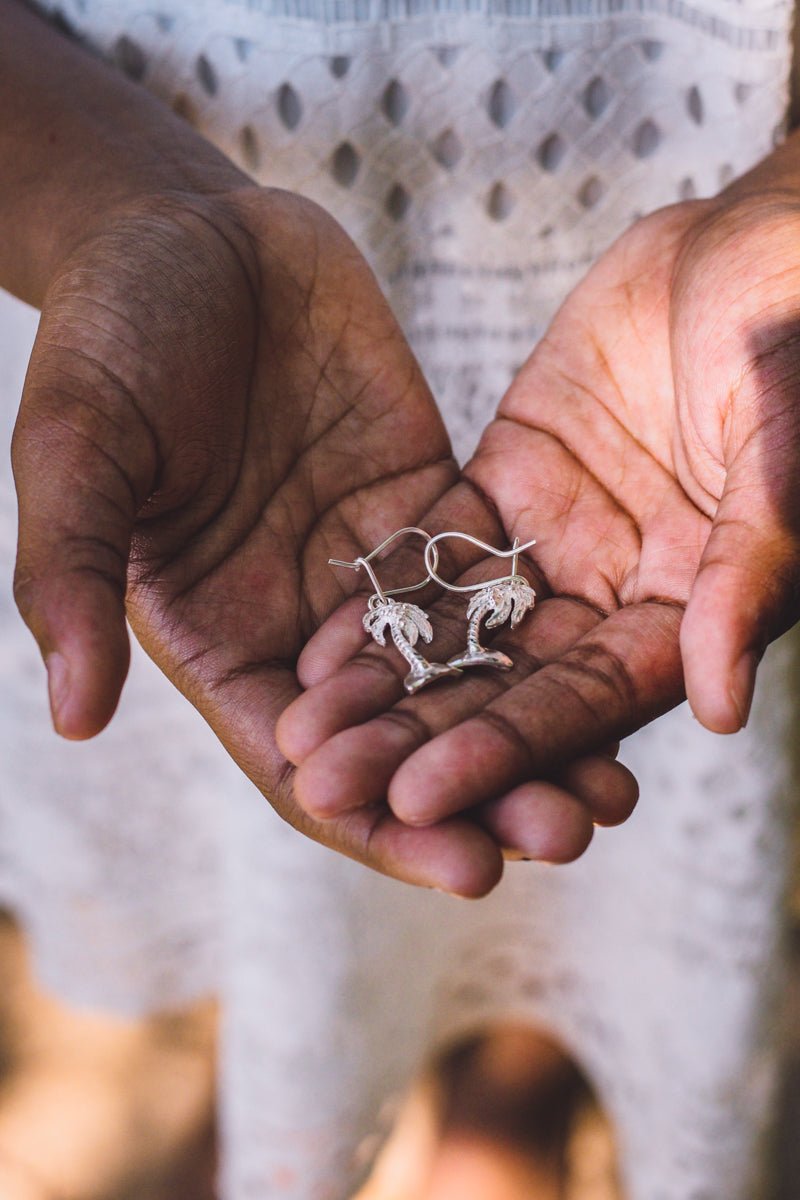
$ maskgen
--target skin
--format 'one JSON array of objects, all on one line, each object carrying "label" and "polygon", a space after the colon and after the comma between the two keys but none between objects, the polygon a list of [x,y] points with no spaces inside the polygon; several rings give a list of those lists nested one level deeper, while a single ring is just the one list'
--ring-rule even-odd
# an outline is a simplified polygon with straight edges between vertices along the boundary
[{"label": "skin", "polygon": [[[0,85],[9,115],[0,135],[0,159],[10,166],[0,196],[0,216],[8,233],[0,250],[0,280],[43,310],[11,449],[20,515],[15,597],[47,665],[54,726],[65,738],[90,739],[112,718],[129,663],[126,618],[148,653],[205,718],[236,761],[282,816],[311,837],[396,878],[473,897],[489,891],[503,872],[503,851],[564,861],[583,851],[596,820],[622,820],[636,801],[636,784],[608,750],[565,768],[558,762],[534,785],[535,805],[502,806],[419,829],[403,824],[382,802],[321,821],[296,804],[293,767],[276,745],[275,722],[301,690],[297,663],[310,638],[344,604],[346,634],[337,652],[350,655],[359,576],[332,572],[328,557],[354,558],[399,526],[421,523],[467,528],[498,545],[506,536],[491,504],[458,473],[439,414],[415,361],[362,256],[330,215],[297,196],[256,186],[161,104],[70,44],[13,0],[0,0]],[[383,571],[387,584],[419,574],[419,547],[402,547]]]},{"label": "skin", "polygon": [[796,170],[798,143],[792,141],[716,200],[671,206],[639,222],[603,256],[569,298],[509,390],[464,475],[502,515],[507,536],[539,539],[526,564],[541,600],[533,616],[491,642],[520,663],[512,674],[470,679],[455,692],[401,700],[387,664],[370,663],[372,708],[362,693],[334,713],[327,705],[332,691],[350,687],[374,652],[369,647],[344,664],[338,654],[341,613],[318,633],[300,661],[299,676],[309,689],[280,718],[279,745],[299,767],[295,793],[306,810],[334,818],[358,799],[371,804],[378,789],[363,782],[363,765],[387,742],[380,788],[401,820],[421,826],[465,810],[518,813],[530,801],[530,782],[555,760],[588,754],[637,728],[682,699],[685,688],[696,717],[710,730],[732,734],[747,720],[758,662],[767,643],[798,619],[800,503],[797,498],[800,353],[800,184]]},{"label": "skin", "polygon": [[[147,650],[203,715],[240,765],[284,816],[313,837],[399,878],[473,896],[489,890],[503,871],[501,851],[564,862],[587,847],[594,824],[623,821],[636,801],[635,783],[610,756],[618,739],[683,698],[709,728],[731,733],[744,722],[763,645],[797,618],[795,366],[797,195],[794,142],[714,202],[676,206],[634,227],[577,287],[504,400],[473,461],[459,478],[435,406],[406,344],[361,256],[329,216],[297,197],[258,188],[157,102],[70,46],[12,0],[1,0],[4,112],[0,157],[10,167],[0,200],[7,236],[0,251],[0,279],[44,310],[12,449],[21,510],[17,600],[47,662],[55,725],[65,737],[90,738],[110,719],[128,666],[124,614]],[[496,641],[518,664],[511,675],[477,675],[403,701],[397,660],[364,642],[361,579],[332,575],[327,557],[354,558],[401,524],[466,529],[498,547],[534,534],[540,541],[526,567],[541,599],[534,615]],[[434,619],[440,660],[463,646],[463,605],[433,592],[419,598]],[[496,570],[458,550],[446,563],[450,578],[472,581]],[[409,578],[410,548],[380,565],[388,585]]]}]

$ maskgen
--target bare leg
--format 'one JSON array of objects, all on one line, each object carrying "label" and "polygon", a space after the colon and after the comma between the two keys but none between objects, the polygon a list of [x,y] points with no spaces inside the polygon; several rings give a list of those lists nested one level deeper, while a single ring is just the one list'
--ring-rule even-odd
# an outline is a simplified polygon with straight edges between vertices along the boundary
[{"label": "bare leg", "polygon": [[585,1079],[573,1062],[552,1042],[531,1030],[508,1028],[455,1047],[411,1098],[369,1184],[355,1200],[490,1200],[621,1200],[616,1174],[613,1138]]},{"label": "bare leg", "polygon": [[212,1117],[213,1104],[214,1014],[210,1005],[198,1005],[194,1010],[150,1019],[123,1019],[72,1010],[40,992],[29,975],[22,937],[9,918],[0,916],[0,1194],[4,1200],[97,1200],[124,1197],[133,1200],[213,1200],[214,1144]]}]

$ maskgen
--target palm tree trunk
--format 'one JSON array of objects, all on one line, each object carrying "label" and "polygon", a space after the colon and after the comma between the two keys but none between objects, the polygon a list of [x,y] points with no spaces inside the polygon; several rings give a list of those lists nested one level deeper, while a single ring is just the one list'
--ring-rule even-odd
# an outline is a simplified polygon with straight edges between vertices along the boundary
[{"label": "palm tree trunk", "polygon": [[395,646],[400,653],[408,663],[413,671],[424,671],[430,664],[410,643],[395,626],[391,630],[391,635]]},{"label": "palm tree trunk", "polygon": [[481,622],[490,610],[491,606],[484,604],[479,607],[473,614],[468,625],[467,648],[469,653],[474,654],[481,654],[485,649],[481,644],[479,639]]},{"label": "palm tree trunk", "polygon": [[451,665],[437,662],[432,663],[425,659],[397,629],[392,628],[391,633],[395,647],[409,664],[410,669],[404,681],[404,686],[407,693],[412,694],[436,680],[441,678],[454,677],[461,674],[460,669]]},{"label": "palm tree trunk", "polygon": [[512,660],[502,652],[487,649],[480,643],[480,628],[482,620],[495,610],[495,605],[491,599],[487,597],[477,604],[468,620],[467,643],[464,651],[451,657],[448,661],[450,665],[463,669],[469,667],[490,667],[502,670],[509,670],[513,665]]}]

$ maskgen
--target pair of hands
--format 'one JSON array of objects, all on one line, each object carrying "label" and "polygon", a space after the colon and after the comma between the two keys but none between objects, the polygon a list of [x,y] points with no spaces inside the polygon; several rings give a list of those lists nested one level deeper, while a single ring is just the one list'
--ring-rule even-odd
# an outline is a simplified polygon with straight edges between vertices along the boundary
[{"label": "pair of hands", "polygon": [[[797,619],[800,429],[794,384],[800,367],[800,203],[793,193],[745,184],[713,201],[677,205],[641,221],[606,253],[568,300],[505,396],[471,463],[460,473],[425,381],[363,258],[328,214],[298,196],[246,186],[210,195],[166,192],[115,207],[59,267],[48,288],[12,448],[21,512],[16,598],[47,662],[55,727],[68,738],[90,738],[111,719],[128,666],[125,614],[148,653],[204,716],[233,757],[284,817],[311,837],[397,878],[469,896],[485,894],[502,874],[503,851],[562,862],[583,852],[596,824],[626,819],[636,800],[636,782],[613,757],[619,739],[688,696],[696,715],[710,730],[733,732],[745,722],[758,661],[767,642]],[[466,530],[497,546],[537,537],[522,566],[540,596],[533,615],[491,642],[515,659],[512,673],[478,673],[404,698],[402,659],[371,644],[362,627],[366,580],[328,567],[329,557],[354,559],[403,525]],[[464,602],[433,592],[421,601],[433,620],[438,660],[464,645]],[[386,587],[419,575],[419,548],[408,545],[381,565]],[[447,562],[448,578],[472,581],[497,571],[467,553]]]}]

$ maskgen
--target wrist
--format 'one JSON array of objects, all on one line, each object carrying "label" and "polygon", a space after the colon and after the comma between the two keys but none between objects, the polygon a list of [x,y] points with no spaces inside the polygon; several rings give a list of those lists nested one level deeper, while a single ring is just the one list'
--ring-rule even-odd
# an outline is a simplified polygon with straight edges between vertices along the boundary
[{"label": "wrist", "polygon": [[60,266],[119,213],[159,197],[201,197],[255,186],[248,176],[160,101],[69,40],[15,0],[0,0],[0,23],[5,31],[0,47],[0,99],[5,117],[0,132],[0,229],[0,285],[37,305]]}]

